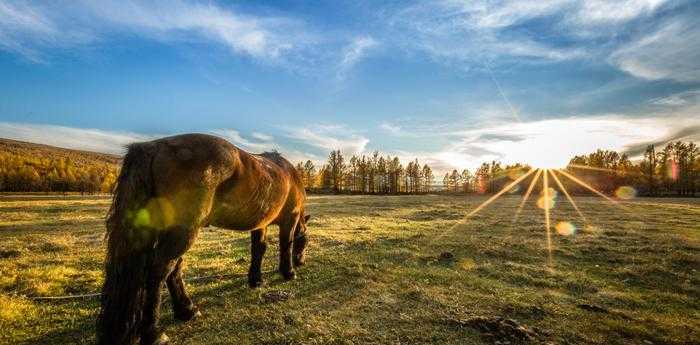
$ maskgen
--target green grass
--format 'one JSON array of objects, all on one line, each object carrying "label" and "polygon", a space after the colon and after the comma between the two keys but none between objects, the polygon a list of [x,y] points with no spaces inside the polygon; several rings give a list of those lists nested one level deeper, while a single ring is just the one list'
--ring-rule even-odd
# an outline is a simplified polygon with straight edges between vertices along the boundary
[{"label": "green grass", "polygon": [[[549,266],[543,212],[530,201],[516,224],[511,221],[520,199],[514,196],[504,197],[467,221],[458,221],[486,198],[471,196],[313,196],[308,200],[312,221],[309,225],[311,239],[307,265],[301,268],[295,281],[284,283],[276,273],[265,273],[266,286],[255,290],[248,289],[244,277],[190,281],[188,287],[204,316],[190,323],[174,322],[169,302],[164,303],[162,321],[174,344],[340,344],[491,343],[504,339],[501,333],[485,330],[479,320],[499,316],[514,320],[537,333],[540,342],[620,344],[686,344],[700,340],[700,201],[688,199],[639,199],[625,203],[629,212],[594,197],[575,198],[591,223],[586,227],[563,199],[552,210],[552,226],[564,220],[574,223],[579,230],[572,236],[552,235],[552,262]],[[35,301],[28,297],[87,293],[100,290],[103,251],[103,218],[109,205],[108,198],[41,198],[3,197],[0,204],[0,344],[93,343],[98,299]],[[249,236],[209,227],[203,229],[195,246],[186,255],[188,277],[247,272]],[[264,271],[276,270],[277,230],[270,231],[271,246],[264,262]],[[274,301],[268,295],[282,291],[290,294],[288,300]]]}]

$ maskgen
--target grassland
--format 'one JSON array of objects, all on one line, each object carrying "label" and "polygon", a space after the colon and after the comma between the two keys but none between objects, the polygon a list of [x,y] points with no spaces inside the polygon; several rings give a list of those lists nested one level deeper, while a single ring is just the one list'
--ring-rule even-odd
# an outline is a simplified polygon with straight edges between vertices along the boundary
[{"label": "grassland", "polygon": [[[266,286],[255,290],[248,289],[244,276],[202,279],[187,283],[204,316],[190,323],[174,322],[168,301],[164,304],[162,323],[175,344],[322,344],[511,343],[688,344],[700,340],[700,201],[687,199],[641,199],[625,202],[626,211],[589,196],[576,199],[591,223],[584,225],[570,205],[560,201],[552,211],[552,225],[565,220],[576,225],[577,233],[568,236],[553,234],[550,264],[542,212],[533,202],[527,205],[517,223],[511,221],[520,199],[506,196],[468,221],[459,221],[485,197],[445,196],[379,197],[345,196],[317,196],[309,199],[311,241],[308,264],[299,270],[297,280],[284,283],[276,273],[276,231],[271,231],[271,245],[264,263]],[[3,197],[0,206],[0,344],[88,344],[94,342],[93,326],[98,306],[97,298],[62,300],[34,300],[29,297],[91,293],[99,290],[103,252],[103,218],[110,201],[105,198],[39,198]],[[246,273],[249,260],[247,235],[209,228],[203,229],[196,245],[186,256],[188,277]]]}]

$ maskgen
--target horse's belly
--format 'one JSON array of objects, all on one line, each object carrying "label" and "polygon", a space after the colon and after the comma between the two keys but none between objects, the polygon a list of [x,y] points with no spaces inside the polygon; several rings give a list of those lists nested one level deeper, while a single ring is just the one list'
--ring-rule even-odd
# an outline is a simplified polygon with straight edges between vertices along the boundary
[{"label": "horse's belly", "polygon": [[248,231],[265,227],[274,221],[278,216],[280,209],[280,202],[276,201],[269,202],[258,202],[254,201],[244,202],[228,201],[230,202],[222,202],[214,207],[209,223],[214,226],[220,227],[233,230]]}]

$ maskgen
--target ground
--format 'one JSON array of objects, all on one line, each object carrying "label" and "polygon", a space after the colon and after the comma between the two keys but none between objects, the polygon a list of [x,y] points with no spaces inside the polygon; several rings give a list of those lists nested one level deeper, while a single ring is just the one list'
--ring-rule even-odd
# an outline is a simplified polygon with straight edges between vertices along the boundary
[{"label": "ground", "polygon": [[[504,197],[468,220],[463,217],[487,198],[479,196],[425,196],[311,196],[308,201],[310,241],[307,265],[298,270],[298,279],[285,283],[275,271],[277,262],[277,230],[270,231],[271,243],[264,264],[266,285],[256,290],[248,289],[244,276],[249,262],[248,235],[215,228],[204,228],[195,247],[186,254],[186,277],[206,277],[188,282],[188,287],[204,316],[189,323],[174,322],[168,301],[163,306],[162,324],[175,344],[324,344],[511,343],[688,344],[700,340],[700,201],[689,199],[635,199],[618,208],[594,196],[575,198],[590,223],[586,226],[570,205],[560,199],[552,211],[552,227],[561,222],[572,222],[577,230],[569,235],[552,234],[551,260],[548,252],[543,212],[534,202],[527,203],[518,222],[512,220],[520,199],[515,196]],[[0,330],[0,344],[93,344],[98,299],[35,300],[31,297],[84,294],[99,291],[103,256],[104,216],[111,200],[103,197],[4,197],[0,197]]]}]

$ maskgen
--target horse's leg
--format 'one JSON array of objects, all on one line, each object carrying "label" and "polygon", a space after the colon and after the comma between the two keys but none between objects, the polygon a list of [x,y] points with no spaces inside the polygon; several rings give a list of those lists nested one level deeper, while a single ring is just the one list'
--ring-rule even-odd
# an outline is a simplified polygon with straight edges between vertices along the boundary
[{"label": "horse's leg", "polygon": [[160,312],[161,294],[160,292],[166,277],[172,270],[176,264],[176,260],[164,260],[156,257],[149,273],[148,278],[146,283],[145,300],[143,312],[143,327],[141,331],[140,345],[147,345],[164,344],[168,342],[168,337],[163,333],[158,330],[158,321]]},{"label": "horse's leg", "polygon": [[188,250],[193,243],[198,229],[194,227],[182,226],[174,226],[162,230],[152,258],[151,268],[148,275],[146,286],[145,300],[143,314],[143,320],[141,332],[141,345],[164,344],[168,342],[168,337],[158,329],[158,323],[160,311],[161,295],[161,290],[166,279],[175,269],[181,256]]},{"label": "horse's leg", "polygon": [[281,273],[285,280],[291,280],[295,278],[295,274],[292,267],[292,242],[298,220],[298,217],[292,217],[294,218],[284,222],[280,225],[279,238],[280,257],[279,268],[279,272]]},{"label": "horse's leg", "polygon": [[168,289],[172,300],[173,309],[175,318],[182,321],[188,321],[201,314],[200,313],[187,294],[185,288],[182,271],[183,267],[183,259],[181,256],[177,261],[173,270],[168,276],[166,280]]},{"label": "horse's leg", "polygon": [[266,228],[251,231],[251,263],[248,275],[248,283],[251,288],[259,287],[263,283],[261,270],[262,260],[267,248],[266,237]]}]

